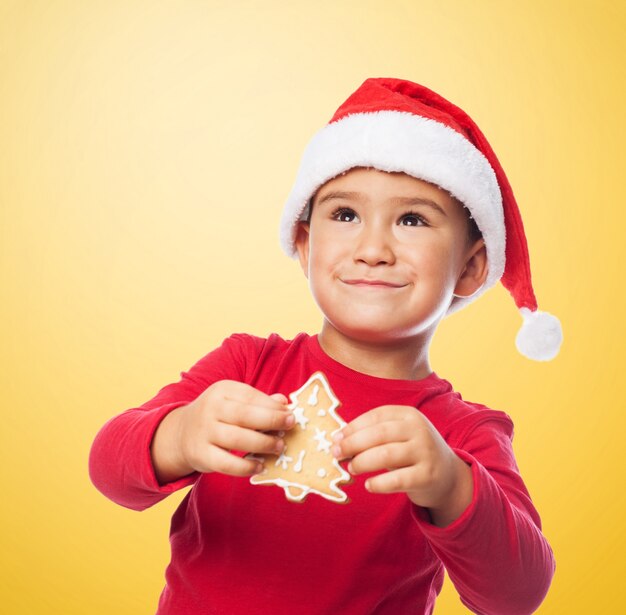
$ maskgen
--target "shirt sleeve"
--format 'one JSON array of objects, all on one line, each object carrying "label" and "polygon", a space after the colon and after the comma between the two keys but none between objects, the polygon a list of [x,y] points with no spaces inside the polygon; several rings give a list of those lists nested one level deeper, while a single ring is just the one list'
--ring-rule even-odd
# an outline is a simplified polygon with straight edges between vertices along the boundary
[{"label": "shirt sleeve", "polygon": [[89,457],[89,472],[91,481],[100,492],[116,503],[134,510],[141,511],[155,504],[174,492],[194,483],[200,474],[194,473],[173,482],[162,485],[157,480],[151,458],[150,447],[156,429],[165,416],[176,408],[189,404],[213,383],[225,379],[243,381],[249,361],[245,358],[255,343],[252,337],[241,334],[235,334],[224,340],[222,345],[203,357],[187,371],[181,372],[179,381],[165,386],[151,399],[140,406],[129,409],[105,423],[94,438]]},{"label": "shirt sleeve", "polygon": [[541,521],[519,473],[512,449],[513,426],[511,420],[489,418],[478,424],[453,451],[471,467],[474,485],[472,501],[460,517],[446,527],[441,528],[431,524],[427,510],[413,506],[415,519],[433,549],[444,565],[463,603],[474,613],[485,615],[527,615],[534,612],[545,598],[555,570],[555,563],[552,551],[541,530]]}]

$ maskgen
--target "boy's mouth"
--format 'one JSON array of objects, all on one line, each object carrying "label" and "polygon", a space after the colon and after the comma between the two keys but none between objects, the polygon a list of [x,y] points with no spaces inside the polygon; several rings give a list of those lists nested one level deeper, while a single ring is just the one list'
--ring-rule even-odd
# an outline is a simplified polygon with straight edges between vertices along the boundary
[{"label": "boy's mouth", "polygon": [[373,287],[377,287],[400,288],[406,286],[406,284],[400,284],[382,280],[356,279],[344,279],[341,281],[347,284],[356,286]]}]

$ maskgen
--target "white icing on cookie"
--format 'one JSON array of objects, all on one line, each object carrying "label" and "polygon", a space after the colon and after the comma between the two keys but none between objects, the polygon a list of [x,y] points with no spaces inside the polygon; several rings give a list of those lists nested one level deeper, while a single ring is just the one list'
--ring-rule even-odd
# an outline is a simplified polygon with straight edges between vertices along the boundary
[{"label": "white icing on cookie", "polygon": [[317,476],[321,478],[324,478],[327,474],[326,470],[323,468],[321,468],[317,470]]},{"label": "white icing on cookie", "polygon": [[307,403],[312,406],[315,406],[318,402],[319,385],[315,385],[313,390],[309,398]]},{"label": "white icing on cookie", "polygon": [[301,472],[303,459],[306,452],[305,450],[301,450],[299,454],[298,459],[293,469],[296,472]]},{"label": "white icing on cookie", "polygon": [[327,413],[326,410],[322,409],[319,409],[317,413],[318,416],[322,417],[326,416]]},{"label": "white icing on cookie", "polygon": [[299,487],[294,487],[293,484],[288,484],[290,485],[283,486],[285,491],[286,496],[288,500],[296,502],[301,500],[310,492],[310,488],[303,489]]},{"label": "white icing on cookie", "polygon": [[300,407],[296,407],[293,412],[296,422],[302,429],[306,429],[306,425],[310,420],[304,416],[304,409]]},{"label": "white icing on cookie", "polygon": [[321,430],[315,427],[316,434],[313,438],[317,443],[317,450],[322,451],[326,453],[330,452],[331,441],[326,438],[326,431]]},{"label": "white icing on cookie", "polygon": [[286,455],[286,448],[280,455],[277,459],[275,463],[275,466],[281,465],[282,469],[286,470],[288,466],[293,460],[293,458]]}]

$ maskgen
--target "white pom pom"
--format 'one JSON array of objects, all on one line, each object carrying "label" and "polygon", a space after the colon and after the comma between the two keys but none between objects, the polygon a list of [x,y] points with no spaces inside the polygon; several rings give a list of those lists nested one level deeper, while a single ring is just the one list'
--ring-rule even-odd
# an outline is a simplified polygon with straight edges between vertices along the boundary
[{"label": "white pom pom", "polygon": [[524,321],[516,337],[516,346],[519,352],[528,358],[539,361],[548,361],[552,359],[558,354],[563,337],[560,321],[554,315],[538,310],[534,312],[527,308],[519,308]]}]

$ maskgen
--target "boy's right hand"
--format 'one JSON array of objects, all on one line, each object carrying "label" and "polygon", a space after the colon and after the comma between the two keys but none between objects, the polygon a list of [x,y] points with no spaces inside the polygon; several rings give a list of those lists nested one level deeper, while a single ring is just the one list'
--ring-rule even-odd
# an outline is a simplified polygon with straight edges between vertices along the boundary
[{"label": "boy's right hand", "polygon": [[158,480],[163,484],[196,471],[205,473],[216,472],[237,476],[249,476],[260,471],[260,463],[254,460],[241,458],[230,451],[236,450],[248,453],[279,454],[285,445],[281,437],[264,432],[285,431],[293,427],[295,421],[292,412],[287,408],[288,400],[283,394],[268,395],[247,384],[229,380],[222,380],[211,385],[195,400],[186,406],[174,410],[164,418],[155,434],[151,448],[153,463]]}]

